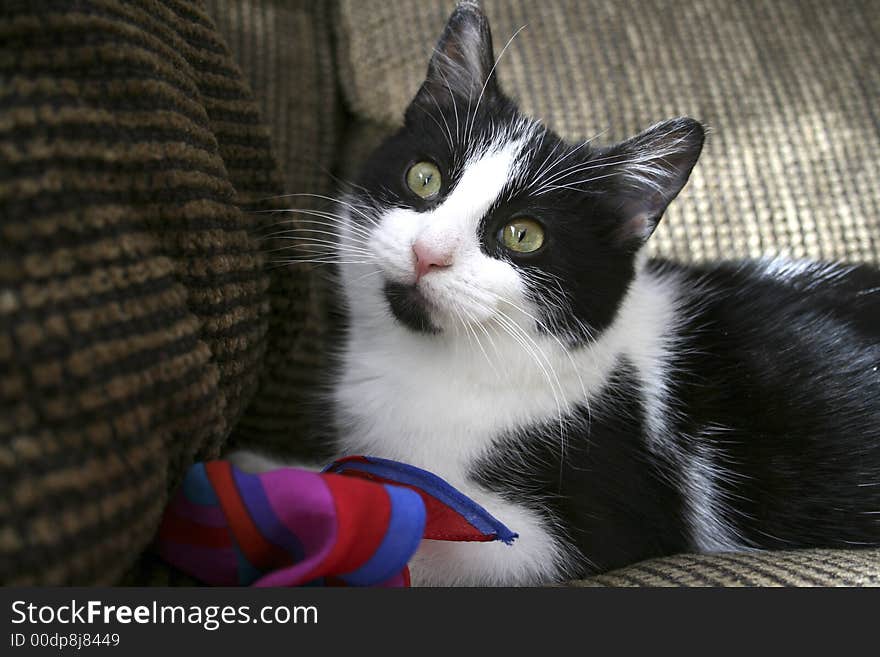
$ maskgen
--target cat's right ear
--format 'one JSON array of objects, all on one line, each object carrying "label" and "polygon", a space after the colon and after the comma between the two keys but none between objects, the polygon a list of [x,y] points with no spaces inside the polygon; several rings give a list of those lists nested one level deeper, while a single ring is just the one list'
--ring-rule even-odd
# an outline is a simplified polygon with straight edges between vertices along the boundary
[{"label": "cat's right ear", "polygon": [[466,0],[459,3],[449,19],[428,66],[427,76],[412,105],[422,104],[446,106],[461,105],[463,109],[476,103],[478,98],[496,93],[497,85],[493,75],[494,57],[491,33],[488,20],[479,5],[472,0]]},{"label": "cat's right ear", "polygon": [[597,160],[604,168],[596,171],[596,181],[605,178],[606,192],[616,200],[619,223],[615,232],[619,243],[638,248],[650,237],[668,206],[685,185],[702,149],[706,131],[698,121],[687,117],[680,117],[656,124],[638,135],[605,150]]}]

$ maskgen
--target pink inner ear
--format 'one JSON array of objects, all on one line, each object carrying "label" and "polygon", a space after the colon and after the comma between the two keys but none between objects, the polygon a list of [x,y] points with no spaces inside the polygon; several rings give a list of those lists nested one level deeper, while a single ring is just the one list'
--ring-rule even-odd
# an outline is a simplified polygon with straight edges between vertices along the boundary
[{"label": "pink inner ear", "polygon": [[653,232],[656,223],[648,212],[639,212],[624,221],[618,229],[617,236],[620,241],[625,242],[633,240],[646,241]]}]

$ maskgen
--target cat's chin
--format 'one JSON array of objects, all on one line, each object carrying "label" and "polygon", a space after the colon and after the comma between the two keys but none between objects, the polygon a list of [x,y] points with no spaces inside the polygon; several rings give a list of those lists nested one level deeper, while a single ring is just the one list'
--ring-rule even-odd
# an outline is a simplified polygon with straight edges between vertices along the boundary
[{"label": "cat's chin", "polygon": [[386,282],[384,288],[384,294],[391,310],[396,319],[409,329],[415,332],[429,334],[439,333],[440,329],[435,325],[431,318],[427,300],[416,286],[393,282]]}]

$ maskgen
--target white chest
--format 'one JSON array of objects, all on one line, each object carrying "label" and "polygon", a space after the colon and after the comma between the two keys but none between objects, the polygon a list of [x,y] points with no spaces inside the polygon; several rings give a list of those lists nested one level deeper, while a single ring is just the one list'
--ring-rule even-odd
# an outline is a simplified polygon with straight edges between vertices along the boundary
[{"label": "white chest", "polygon": [[341,448],[348,453],[357,452],[405,461],[436,473],[460,486],[473,466],[492,451],[497,440],[508,433],[554,420],[584,399],[588,385],[583,365],[549,339],[535,342],[530,350],[497,334],[478,343],[408,335],[404,330],[393,330],[383,337],[352,335],[346,351],[343,374],[334,393],[341,430]]},{"label": "white chest", "polygon": [[[413,582],[424,585],[535,584],[558,579],[570,561],[539,510],[518,505],[476,484],[469,476],[481,459],[497,450],[496,441],[510,431],[559,418],[560,410],[582,401],[585,387],[575,361],[544,344],[541,367],[522,354],[481,353],[493,345],[438,345],[435,349],[405,335],[397,335],[384,347],[371,338],[368,347],[355,335],[349,345],[344,373],[335,393],[341,429],[340,451],[345,454],[363,454],[393,459],[421,467],[441,476],[491,513],[520,536],[513,544],[424,541],[412,564]],[[494,343],[494,350],[514,349],[499,340]]]}]

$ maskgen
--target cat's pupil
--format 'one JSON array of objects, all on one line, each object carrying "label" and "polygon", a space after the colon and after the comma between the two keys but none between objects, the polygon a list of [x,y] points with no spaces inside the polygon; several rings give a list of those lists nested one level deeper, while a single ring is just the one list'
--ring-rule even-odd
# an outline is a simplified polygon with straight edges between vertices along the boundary
[{"label": "cat's pupil", "polygon": [[524,240],[527,231],[524,229],[519,232],[518,237],[518,242],[520,242],[520,243]]}]

